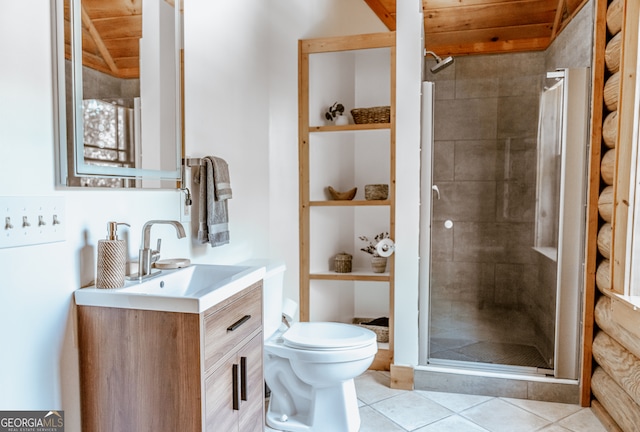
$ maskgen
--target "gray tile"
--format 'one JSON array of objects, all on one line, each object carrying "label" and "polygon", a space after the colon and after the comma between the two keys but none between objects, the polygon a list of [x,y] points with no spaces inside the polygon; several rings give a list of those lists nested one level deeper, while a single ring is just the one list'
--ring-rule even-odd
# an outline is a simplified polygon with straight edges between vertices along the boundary
[{"label": "gray tile", "polygon": [[454,177],[456,181],[496,181],[496,166],[498,146],[495,140],[486,140],[482,141],[475,140],[455,141],[455,154]]},{"label": "gray tile", "polygon": [[497,138],[503,138],[513,137],[517,138],[536,134],[538,119],[538,96],[520,96],[518,97],[504,97],[499,99],[497,110]]},{"label": "gray tile", "polygon": [[383,372],[375,371],[368,371],[363,374],[355,378],[356,393],[359,400],[366,404],[374,403],[405,392],[404,390],[391,389],[389,386],[390,380],[389,376]]},{"label": "gray tile", "polygon": [[484,99],[446,100],[436,101],[434,117],[435,121],[434,140],[441,140],[495,139],[497,135],[497,126],[498,102],[497,98]]},{"label": "gray tile", "polygon": [[573,432],[605,432],[606,430],[604,426],[600,422],[590,409],[583,409],[566,418],[559,421],[558,424],[568,429]]},{"label": "gray tile", "polygon": [[551,383],[541,382],[528,382],[528,399],[541,400],[541,401],[558,402],[572,404],[577,404],[579,401],[580,394],[578,385],[570,384]]},{"label": "gray tile", "polygon": [[509,306],[518,308],[520,304],[520,295],[524,287],[524,264],[495,264],[495,286],[493,303],[502,306]]},{"label": "gray tile", "polygon": [[426,426],[413,432],[462,432],[460,431],[469,432],[488,432],[487,430],[458,415],[453,415]]},{"label": "gray tile", "polygon": [[539,432],[571,432],[570,430],[556,424],[551,424],[539,430]]},{"label": "gray tile", "polygon": [[361,425],[359,431],[360,432],[405,432],[405,430],[369,406],[365,406],[360,408]]},{"label": "gray tile", "polygon": [[499,78],[494,75],[486,75],[484,76],[477,76],[473,78],[459,79],[456,80],[456,84],[455,99],[461,99],[486,98],[493,98],[499,96]]},{"label": "gray tile", "polygon": [[484,293],[493,289],[494,281],[494,270],[493,266],[488,266],[483,263],[463,262],[434,262],[432,269],[432,299],[436,300],[445,299],[474,303],[478,308],[486,296]]},{"label": "gray tile", "polygon": [[452,412],[444,407],[413,392],[407,392],[371,405],[372,408],[389,418],[395,423],[408,430],[413,430],[439,420],[452,414]]},{"label": "gray tile", "polygon": [[484,221],[489,222],[495,220],[495,205],[496,201],[495,186],[495,182],[489,181],[465,181],[463,182],[439,182],[438,185],[440,192],[440,200],[435,200],[433,206],[433,220],[443,221],[449,219],[453,221]]},{"label": "gray tile", "polygon": [[500,55],[479,55],[477,56],[467,56],[457,58],[456,71],[456,80],[460,80],[476,78],[484,76],[499,76],[501,72],[505,72],[506,70],[500,60],[507,58]]},{"label": "gray tile", "polygon": [[515,424],[519,432],[525,432],[534,431],[550,424],[549,421],[532,413],[512,405],[499,399],[493,399],[485,403],[473,407],[461,413],[462,416],[487,429],[492,432],[512,432]]},{"label": "gray tile", "polygon": [[443,373],[427,371],[415,371],[414,384],[415,388],[420,390],[441,391],[446,391],[465,394],[526,398],[527,392],[527,385],[525,381],[497,378],[454,374],[452,373]]},{"label": "gray tile", "polygon": [[453,258],[453,229],[446,228],[443,221],[432,221],[431,236],[431,258],[433,262],[442,261],[451,261]]},{"label": "gray tile", "polygon": [[550,421],[555,422],[576,413],[581,410],[580,406],[573,404],[558,403],[533,400],[514,399],[506,398],[505,401],[511,404],[519,407],[533,413]]},{"label": "gray tile", "polygon": [[452,79],[442,79],[435,81],[435,100],[450,100],[455,98],[455,93],[456,81]]},{"label": "gray tile", "polygon": [[425,391],[415,390],[421,395],[443,406],[456,413],[460,412],[479,404],[490,400],[490,396],[473,395],[442,392]]},{"label": "gray tile", "polygon": [[534,253],[531,248],[533,235],[532,224],[525,223],[456,222],[454,236],[454,260],[466,262],[505,263],[528,263],[532,261]]},{"label": "gray tile", "polygon": [[519,75],[503,77],[499,78],[499,86],[498,95],[501,97],[524,96],[539,96],[542,90],[544,74],[541,73],[537,75]]},{"label": "gray tile", "polygon": [[434,144],[432,166],[433,164],[433,182],[437,183],[440,181],[454,181],[454,157],[455,141],[435,141]]}]

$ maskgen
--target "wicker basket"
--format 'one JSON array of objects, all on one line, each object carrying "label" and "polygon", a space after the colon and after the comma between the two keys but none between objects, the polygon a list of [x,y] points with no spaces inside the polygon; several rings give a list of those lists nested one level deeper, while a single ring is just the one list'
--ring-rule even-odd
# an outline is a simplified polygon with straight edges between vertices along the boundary
[{"label": "wicker basket", "polygon": [[390,106],[377,106],[379,107],[363,108],[355,108],[350,111],[354,119],[355,124],[387,123],[391,122],[390,121]]},{"label": "wicker basket", "polygon": [[335,272],[340,273],[350,273],[352,270],[352,255],[343,252],[336,255],[334,259],[334,268]]},{"label": "wicker basket", "polygon": [[365,200],[385,200],[388,198],[388,194],[389,188],[387,184],[371,184],[369,185],[365,185]]},{"label": "wicker basket", "polygon": [[376,335],[377,342],[385,343],[389,342],[389,328],[385,326],[380,326],[374,325],[362,324],[373,320],[370,318],[354,318],[353,323],[373,331]]}]

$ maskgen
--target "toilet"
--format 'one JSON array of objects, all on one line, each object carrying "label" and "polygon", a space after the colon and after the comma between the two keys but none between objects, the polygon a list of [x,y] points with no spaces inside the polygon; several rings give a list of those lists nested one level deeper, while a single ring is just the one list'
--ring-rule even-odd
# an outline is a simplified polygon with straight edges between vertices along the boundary
[{"label": "toilet", "polygon": [[271,392],[266,418],[267,425],[275,430],[293,432],[303,431],[308,432],[357,432],[360,427],[360,418],[354,382],[354,378],[365,372],[372,363],[377,351],[376,333],[359,326],[330,322],[291,322],[294,314],[289,311],[292,302],[288,301],[287,311],[283,314],[283,285],[285,266],[279,263],[265,262],[266,272],[264,279],[264,374],[266,383]]}]

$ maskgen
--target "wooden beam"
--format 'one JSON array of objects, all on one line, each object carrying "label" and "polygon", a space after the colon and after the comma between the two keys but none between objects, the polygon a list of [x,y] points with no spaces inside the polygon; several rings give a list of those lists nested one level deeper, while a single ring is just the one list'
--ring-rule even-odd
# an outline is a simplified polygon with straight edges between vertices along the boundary
[{"label": "wooden beam", "polygon": [[598,253],[597,248],[597,239],[599,223],[598,203],[601,183],[600,172],[602,142],[603,110],[603,97],[605,65],[604,55],[606,44],[606,20],[607,0],[596,0],[594,23],[594,39],[592,75],[591,117],[589,159],[589,173],[587,199],[585,245],[585,278],[583,300],[581,377],[580,382],[580,404],[584,407],[589,406],[591,399],[591,377],[593,368],[592,359],[592,346],[594,326],[594,315],[596,288],[596,277]]},{"label": "wooden beam", "polygon": [[524,0],[493,5],[487,4],[474,6],[424,10],[424,17],[426,33],[433,33],[445,31],[454,31],[534,24],[539,23],[552,23],[555,16],[556,0],[541,1],[537,0]]},{"label": "wooden beam", "polygon": [[387,33],[378,33],[355,35],[346,38],[342,36],[336,37],[319,38],[300,40],[300,54],[343,51],[387,47],[393,47],[395,43],[396,32],[389,32]]},{"label": "wooden beam", "polygon": [[453,45],[443,45],[439,46],[433,45],[428,45],[430,50],[436,52],[440,55],[459,55],[482,54],[491,54],[511,52],[517,52],[538,51],[546,49],[550,41],[550,37],[542,38],[524,39],[481,43],[477,43]]},{"label": "wooden beam", "polygon": [[388,10],[388,8],[379,1],[381,0],[364,0],[367,4],[383,23],[390,31],[396,31],[396,24],[395,9],[392,11]]},{"label": "wooden beam", "polygon": [[[425,43],[428,49],[433,46],[452,45],[466,45],[476,43],[490,43],[508,41],[525,40],[535,38],[549,38],[551,34],[551,27],[545,23],[520,26],[514,26],[479,29],[448,32],[426,33],[425,38]],[[439,51],[431,50],[437,53]]]},{"label": "wooden beam", "polygon": [[559,31],[559,28],[562,22],[562,18],[564,14],[566,6],[565,0],[558,0],[552,29],[551,38],[553,39]]},{"label": "wooden beam", "polygon": [[89,16],[86,12],[83,5],[81,8],[82,23],[87,30],[96,44],[98,50],[100,54],[106,63],[109,67],[113,74],[117,74],[118,69],[103,41],[100,35],[94,26]]},{"label": "wooden beam", "polygon": [[409,366],[401,366],[392,364],[390,367],[390,376],[391,374],[390,388],[394,389],[409,390],[414,390],[414,369]]}]

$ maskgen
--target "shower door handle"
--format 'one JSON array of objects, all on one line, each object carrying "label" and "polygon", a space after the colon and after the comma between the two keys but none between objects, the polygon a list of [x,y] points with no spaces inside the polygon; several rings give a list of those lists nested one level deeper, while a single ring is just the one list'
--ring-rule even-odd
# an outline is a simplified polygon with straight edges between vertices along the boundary
[{"label": "shower door handle", "polygon": [[435,192],[436,196],[436,199],[440,200],[440,198],[441,198],[439,189],[437,185],[432,185],[432,191]]}]

